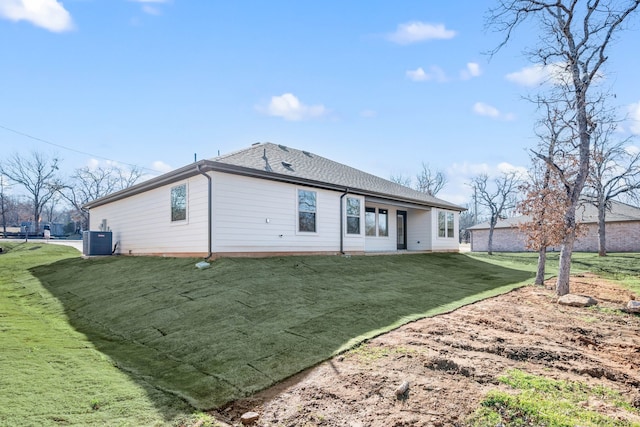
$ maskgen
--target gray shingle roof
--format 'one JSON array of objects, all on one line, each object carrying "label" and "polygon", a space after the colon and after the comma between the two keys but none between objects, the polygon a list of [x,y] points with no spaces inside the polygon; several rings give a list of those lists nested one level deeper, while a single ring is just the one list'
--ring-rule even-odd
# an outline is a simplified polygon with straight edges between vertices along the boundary
[{"label": "gray shingle roof", "polygon": [[212,162],[219,163],[257,170],[282,176],[329,184],[346,189],[354,193],[358,192],[407,201],[413,201],[422,205],[426,205],[451,208],[457,210],[465,210],[462,207],[351,167],[309,152],[271,143],[258,143],[246,149],[211,159]]},{"label": "gray shingle roof", "polygon": [[[640,208],[617,201],[611,201],[611,209],[606,212],[605,222],[611,222],[636,221],[640,221]],[[585,203],[578,207],[576,214],[577,221],[581,223],[597,223],[598,217],[597,208],[591,204]],[[530,217],[524,216],[517,216],[498,221],[495,228],[509,228],[516,227],[520,224],[528,221]],[[489,229],[489,222],[485,222],[469,228],[471,230]]]},{"label": "gray shingle roof", "polygon": [[454,204],[331,160],[315,154],[271,143],[257,143],[248,148],[207,160],[202,160],[148,180],[133,186],[85,204],[84,208],[89,209],[137,194],[210,171],[216,171],[317,187],[352,193],[399,203],[430,207],[439,207],[461,211],[466,209]]}]

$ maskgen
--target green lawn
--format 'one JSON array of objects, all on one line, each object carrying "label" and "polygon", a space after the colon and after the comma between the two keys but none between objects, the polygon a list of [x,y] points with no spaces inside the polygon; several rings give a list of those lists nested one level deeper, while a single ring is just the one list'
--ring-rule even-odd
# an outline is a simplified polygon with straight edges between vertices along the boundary
[{"label": "green lawn", "polygon": [[[640,296],[640,254],[634,253],[611,253],[604,257],[600,257],[595,253],[573,253],[571,273],[591,272],[619,282]],[[537,254],[531,253],[496,253],[490,256],[485,253],[475,253],[470,255],[477,259],[495,263],[504,266],[529,269],[534,272],[537,264]],[[553,252],[547,255],[546,273],[557,275],[559,252]]]},{"label": "green lawn", "polygon": [[132,381],[131,376],[115,367],[116,361],[96,349],[95,344],[81,331],[75,330],[66,314],[67,308],[29,271],[38,266],[55,264],[64,260],[78,260],[78,252],[70,248],[53,245],[40,246],[33,244],[8,245],[3,243],[4,254],[0,255],[0,426],[124,425],[168,425],[197,418],[192,407],[174,396],[158,391],[151,382],[141,376]]},{"label": "green lawn", "polygon": [[447,311],[476,300],[509,290],[533,277],[529,269],[507,268],[458,254],[429,254],[394,256],[327,257],[301,257],[217,260],[209,269],[200,270],[195,267],[196,259],[133,257],[80,258],[74,250],[56,245],[14,244],[0,256],[0,358],[3,374],[0,378],[0,424],[15,425],[103,424],[146,425],[176,424],[197,409],[211,408],[265,388],[359,342],[417,318]]}]

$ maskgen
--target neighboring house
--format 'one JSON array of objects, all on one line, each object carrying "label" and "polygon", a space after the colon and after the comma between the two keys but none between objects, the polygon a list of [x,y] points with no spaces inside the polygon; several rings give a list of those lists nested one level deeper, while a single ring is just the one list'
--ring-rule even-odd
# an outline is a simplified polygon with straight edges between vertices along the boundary
[{"label": "neighboring house", "polygon": [[91,202],[85,205],[90,214],[90,231],[112,231],[118,253],[135,255],[198,256],[254,256],[284,254],[325,254],[409,251],[458,251],[458,217],[464,208],[308,152],[270,143],[257,143],[246,149],[209,160],[202,160]]},{"label": "neighboring house", "polygon": [[[607,252],[640,252],[640,208],[615,201],[611,201],[611,208],[606,214],[606,223],[605,227]],[[527,251],[526,244],[526,237],[518,228],[518,224],[528,221],[529,217],[522,216],[499,220],[494,230],[492,250],[498,252],[518,252]],[[598,252],[598,237],[597,208],[590,204],[584,204],[577,209],[576,218],[579,223],[585,224],[586,233],[577,239],[574,245],[574,251],[583,252]],[[487,252],[488,248],[489,222],[470,227],[471,237],[471,252]],[[554,247],[549,250],[559,250],[559,247]]]}]

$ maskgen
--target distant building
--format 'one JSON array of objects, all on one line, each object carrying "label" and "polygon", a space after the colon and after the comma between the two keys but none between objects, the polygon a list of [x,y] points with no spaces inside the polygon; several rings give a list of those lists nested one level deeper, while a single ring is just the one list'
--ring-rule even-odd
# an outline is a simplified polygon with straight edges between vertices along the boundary
[{"label": "distant building", "polygon": [[[614,201],[611,204],[611,210],[606,213],[606,246],[607,252],[640,252],[640,208]],[[494,229],[492,250],[498,252],[518,252],[529,251],[526,247],[526,236],[519,230],[518,225],[529,220],[527,216],[519,216],[498,221]],[[586,234],[577,239],[574,245],[574,251],[583,252],[598,252],[598,237],[597,208],[590,204],[586,204],[579,207],[576,213],[577,221],[586,225]],[[472,252],[488,252],[489,223],[487,222],[470,227]],[[559,250],[559,247],[552,247],[548,250]]]}]

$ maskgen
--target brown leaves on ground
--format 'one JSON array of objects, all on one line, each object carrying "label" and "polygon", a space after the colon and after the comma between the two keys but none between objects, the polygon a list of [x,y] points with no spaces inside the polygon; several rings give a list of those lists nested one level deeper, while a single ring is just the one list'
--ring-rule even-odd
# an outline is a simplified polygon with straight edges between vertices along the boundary
[{"label": "brown leaves on ground", "polygon": [[[475,411],[488,390],[504,387],[496,379],[510,369],[520,369],[532,374],[605,386],[618,391],[632,404],[640,399],[640,317],[619,311],[632,297],[631,292],[589,274],[571,279],[572,293],[594,296],[600,302],[596,309],[558,306],[551,282],[546,288],[531,286],[467,306],[450,313],[414,322],[381,336],[250,398],[232,403],[214,414],[218,419],[239,426],[243,412],[254,411],[260,414],[257,426],[447,426],[464,425],[464,420]],[[615,409],[590,401],[584,403],[593,410],[618,416]],[[407,380],[410,388],[404,395],[396,396],[396,391]]]}]

